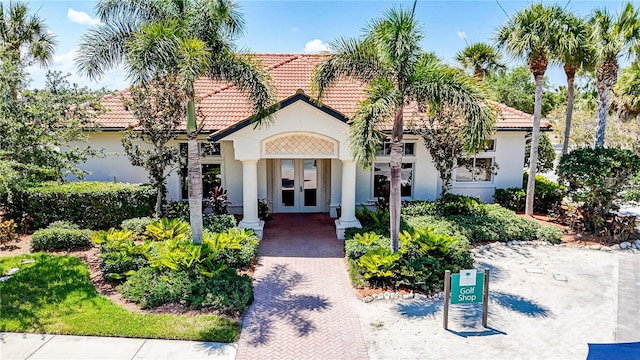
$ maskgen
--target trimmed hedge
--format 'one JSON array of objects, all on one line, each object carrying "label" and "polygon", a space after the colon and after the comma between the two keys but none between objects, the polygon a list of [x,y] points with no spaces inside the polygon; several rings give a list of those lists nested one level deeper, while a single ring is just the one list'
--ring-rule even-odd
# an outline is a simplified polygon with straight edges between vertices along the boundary
[{"label": "trimmed hedge", "polygon": [[90,230],[86,230],[62,228],[48,228],[34,232],[31,238],[30,248],[30,252],[65,250],[73,250],[86,248],[92,246],[90,238],[92,231]]},{"label": "trimmed hedge", "polygon": [[[563,186],[542,176],[537,175],[535,183],[534,204],[534,213],[543,214],[547,214],[552,210],[554,206],[560,204],[566,193],[566,188]],[[519,212],[524,212],[525,208],[526,192],[525,188],[509,188],[505,189],[496,189],[493,196],[494,202],[506,208]],[[528,179],[528,173],[523,173],[523,187],[526,187]]]},{"label": "trimmed hedge", "polygon": [[66,183],[46,182],[22,191],[16,191],[13,196],[13,202],[8,204],[6,217],[14,219],[29,217],[34,228],[42,228],[55,221],[64,220],[77,224],[84,228],[99,229],[119,226],[122,220],[150,215],[154,208],[156,199],[155,190],[151,187],[124,183],[102,182],[74,182]]}]

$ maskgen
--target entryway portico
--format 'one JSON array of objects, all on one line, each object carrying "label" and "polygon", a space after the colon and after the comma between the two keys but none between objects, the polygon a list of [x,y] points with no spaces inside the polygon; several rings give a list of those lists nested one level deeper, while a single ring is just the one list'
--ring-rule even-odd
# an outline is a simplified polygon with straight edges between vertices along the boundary
[{"label": "entryway portico", "polygon": [[264,224],[258,217],[258,200],[267,201],[271,212],[327,212],[333,217],[337,217],[340,208],[340,217],[335,221],[337,238],[343,239],[345,228],[361,226],[355,216],[356,186],[356,164],[350,154],[348,142],[349,126],[342,115],[330,109],[313,103],[307,95],[300,92],[281,103],[281,108],[274,114],[271,122],[257,127],[249,120],[223,130],[212,136],[213,141],[232,142],[235,160],[242,163],[242,220],[238,227],[254,230],[261,238]]}]

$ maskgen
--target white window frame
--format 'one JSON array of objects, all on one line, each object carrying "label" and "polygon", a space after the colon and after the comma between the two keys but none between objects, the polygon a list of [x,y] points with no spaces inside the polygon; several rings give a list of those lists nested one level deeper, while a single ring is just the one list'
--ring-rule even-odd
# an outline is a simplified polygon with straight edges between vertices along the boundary
[{"label": "white window frame", "polygon": [[[224,160],[222,156],[223,152],[220,142],[220,154],[218,155],[204,156],[200,155],[200,160],[201,172],[204,165],[210,165],[208,164],[216,165],[216,164],[220,166],[220,186],[226,189]],[[178,185],[178,194],[182,200],[188,200],[188,198],[183,198],[182,190],[183,178],[181,174],[181,169],[178,169],[177,173],[178,173],[179,184]],[[203,200],[209,198],[208,194],[205,194],[203,190]],[[179,145],[179,152],[181,144],[187,144],[186,142],[180,141],[178,147]],[[198,141],[199,146],[199,150],[201,149],[200,144],[202,144],[202,141]]]},{"label": "white window frame", "polygon": [[[410,196],[402,196],[402,200],[413,200],[415,192],[415,185],[416,161],[405,161],[404,157],[402,164],[411,164],[411,192]],[[390,165],[389,161],[384,161],[386,160],[381,161],[378,159],[374,162],[371,174],[371,189],[370,196],[373,201],[377,201],[378,197],[375,194],[375,172],[376,164],[388,164],[390,171]]]},{"label": "white window frame", "polygon": [[[457,176],[457,172],[460,167],[457,163],[458,162],[456,159],[456,166],[453,171],[453,180],[456,185],[463,185],[468,184],[472,185],[485,184],[493,184],[495,179],[495,174],[491,171],[491,180],[474,180],[474,170],[471,171],[472,177],[472,181],[459,181]],[[491,159],[491,166],[493,167],[495,163],[495,156],[475,156],[468,159],[473,161],[473,168],[476,169],[476,159]]]}]

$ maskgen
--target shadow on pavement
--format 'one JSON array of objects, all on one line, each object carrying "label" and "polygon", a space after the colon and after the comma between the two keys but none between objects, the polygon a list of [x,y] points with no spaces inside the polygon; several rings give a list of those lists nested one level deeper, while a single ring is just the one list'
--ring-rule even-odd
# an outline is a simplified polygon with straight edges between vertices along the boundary
[{"label": "shadow on pavement", "polygon": [[243,328],[249,335],[249,344],[256,345],[268,343],[272,334],[274,322],[283,322],[294,328],[299,336],[305,336],[314,331],[316,327],[307,316],[308,311],[319,311],[330,309],[331,305],[324,296],[312,295],[306,295],[292,294],[292,290],[305,281],[303,275],[288,269],[287,265],[275,265],[267,275],[258,280],[254,288],[255,300],[244,320]]},{"label": "shadow on pavement", "polygon": [[490,302],[493,302],[507,309],[530,317],[539,318],[549,318],[552,314],[550,309],[533,301],[517,295],[509,294],[497,291],[491,291],[489,295]]},{"label": "shadow on pavement", "polygon": [[446,330],[449,331],[449,332],[456,335],[464,338],[471,337],[489,336],[496,335],[506,335],[508,334],[504,332],[490,327],[488,327],[484,329],[486,330],[478,331],[457,331],[449,329]]},{"label": "shadow on pavement", "polygon": [[443,306],[443,301],[413,301],[409,303],[401,303],[397,304],[397,311],[402,315],[409,318],[415,318],[420,317],[433,316],[441,310]]}]

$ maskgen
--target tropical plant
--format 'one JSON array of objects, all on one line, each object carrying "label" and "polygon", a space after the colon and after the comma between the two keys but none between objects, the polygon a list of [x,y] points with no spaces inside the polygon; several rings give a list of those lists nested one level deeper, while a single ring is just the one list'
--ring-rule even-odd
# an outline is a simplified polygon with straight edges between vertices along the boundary
[{"label": "tropical plant", "polygon": [[392,124],[390,163],[390,242],[393,251],[398,251],[398,236],[400,228],[402,143],[405,126],[405,106],[413,102],[422,110],[428,110],[428,115],[436,116],[444,109],[455,109],[465,117],[468,125],[461,129],[468,140],[466,144],[470,153],[479,148],[485,139],[477,130],[480,124],[492,120],[492,113],[489,107],[483,100],[474,82],[461,72],[438,63],[434,56],[421,50],[420,44],[423,38],[422,29],[414,15],[415,6],[411,9],[395,7],[385,12],[381,18],[373,20],[367,27],[363,37],[356,39],[339,38],[331,43],[329,56],[314,69],[313,88],[319,98],[341,78],[350,78],[368,84],[364,99],[357,104],[357,109],[351,120],[350,135],[351,153],[358,164],[365,168],[372,166],[384,135],[381,130],[382,125]]},{"label": "tropical plant", "polygon": [[612,87],[616,84],[619,68],[618,59],[623,55],[631,56],[637,54],[640,40],[640,24],[638,10],[628,1],[616,17],[605,9],[594,9],[588,20],[589,41],[595,54],[596,64],[596,81],[598,96],[596,133],[594,147],[604,147],[607,118],[609,107],[609,99]]},{"label": "tropical plant", "polygon": [[163,241],[169,239],[183,240],[188,238],[191,230],[188,223],[180,219],[172,219],[162,218],[148,224],[144,233],[143,234],[144,238],[154,241]]},{"label": "tropical plant", "polygon": [[[8,7],[5,3],[0,3],[0,46],[7,52],[3,53],[8,57],[2,61],[12,62],[23,67],[36,63],[42,66],[46,66],[52,61],[56,45],[55,37],[40,17],[36,15],[29,15],[29,10],[28,5],[20,2],[9,1]],[[11,98],[18,99],[18,88],[19,82],[15,82],[10,88]]]},{"label": "tropical plant", "polygon": [[143,84],[158,76],[174,74],[181,85],[186,99],[186,127],[188,143],[188,165],[190,220],[195,244],[202,242],[202,177],[199,157],[197,135],[201,127],[197,124],[194,82],[202,76],[208,76],[213,80],[230,82],[240,90],[246,92],[255,112],[253,120],[262,121],[275,109],[271,107],[273,92],[268,83],[268,76],[250,56],[234,54],[232,41],[244,30],[244,21],[235,2],[231,0],[194,0],[150,1],[134,0],[130,1],[102,0],[96,4],[96,12],[102,23],[93,28],[82,38],[77,59],[80,73],[95,79],[104,76],[105,72],[124,62],[129,78],[136,84]]},{"label": "tropical plant", "polygon": [[481,82],[486,74],[500,69],[504,69],[505,65],[501,61],[501,56],[497,49],[491,45],[482,42],[478,42],[468,46],[456,54],[456,59],[465,69],[469,69],[473,72],[473,76]]},{"label": "tropical plant", "polygon": [[612,110],[614,110],[619,120],[627,122],[632,119],[636,119],[640,114],[640,62],[635,61],[629,66],[621,71],[617,82],[613,89],[614,96],[611,103]]},{"label": "tropical plant", "polygon": [[134,86],[129,89],[130,97],[122,97],[125,108],[135,116],[138,124],[133,124],[125,130],[122,139],[123,148],[132,165],[142,167],[148,172],[152,184],[157,192],[155,211],[157,216],[162,216],[162,204],[166,197],[166,179],[177,167],[181,159],[178,148],[170,143],[177,138],[179,128],[185,115],[185,110],[183,106],[182,90],[174,75],[167,75],[163,77],[154,78],[146,84]]},{"label": "tropical plant", "polygon": [[518,58],[523,58],[528,62],[529,68],[534,77],[536,85],[535,92],[534,118],[530,156],[530,167],[529,172],[531,176],[528,183],[525,212],[528,216],[533,214],[535,184],[535,178],[537,163],[538,147],[540,135],[540,124],[542,112],[543,80],[548,64],[558,54],[561,43],[563,49],[571,49],[576,46],[574,38],[565,36],[564,26],[567,22],[568,13],[558,5],[544,5],[540,3],[534,3],[523,9],[508,20],[497,32],[496,38],[500,46],[512,56]]},{"label": "tropical plant", "polygon": [[575,39],[577,47],[570,42],[564,41],[559,43],[560,47],[559,52],[559,60],[563,63],[563,67],[567,80],[566,108],[565,117],[565,126],[562,144],[562,155],[566,154],[568,150],[575,96],[575,88],[574,84],[577,71],[592,71],[594,67],[594,56],[593,49],[587,45],[587,29],[586,22],[581,18],[569,13],[565,20],[565,31],[567,36]]},{"label": "tropical plant", "polygon": [[228,214],[227,208],[229,203],[227,195],[227,191],[220,186],[216,186],[210,193],[208,205],[214,215],[221,215]]}]

